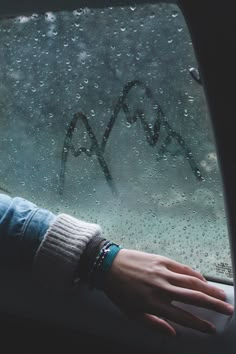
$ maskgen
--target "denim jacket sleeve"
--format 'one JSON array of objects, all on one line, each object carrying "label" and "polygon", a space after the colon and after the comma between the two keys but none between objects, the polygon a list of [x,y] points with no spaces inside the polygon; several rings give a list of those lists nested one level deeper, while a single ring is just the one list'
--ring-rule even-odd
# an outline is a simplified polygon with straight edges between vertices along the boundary
[{"label": "denim jacket sleeve", "polygon": [[0,194],[0,266],[13,267],[17,266],[26,269],[30,269],[33,261],[34,256],[49,227],[56,217],[53,213],[46,209],[40,208],[31,202],[19,197],[12,198],[5,194]]}]

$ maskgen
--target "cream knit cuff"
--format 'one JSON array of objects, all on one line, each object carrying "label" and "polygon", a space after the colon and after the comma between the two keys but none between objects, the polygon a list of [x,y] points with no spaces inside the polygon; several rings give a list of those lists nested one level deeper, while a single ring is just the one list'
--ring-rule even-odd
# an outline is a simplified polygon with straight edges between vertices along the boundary
[{"label": "cream knit cuff", "polygon": [[33,276],[36,281],[44,286],[52,288],[55,290],[64,291],[73,287],[75,271],[79,260],[89,241],[95,236],[101,236],[101,229],[99,225],[85,222],[77,219],[66,214],[60,214],[50,226],[35,256],[33,270]]}]

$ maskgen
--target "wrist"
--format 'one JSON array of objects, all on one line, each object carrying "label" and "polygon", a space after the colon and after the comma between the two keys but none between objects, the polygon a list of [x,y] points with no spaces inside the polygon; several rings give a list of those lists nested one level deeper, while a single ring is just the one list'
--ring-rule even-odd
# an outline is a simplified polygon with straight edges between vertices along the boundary
[{"label": "wrist", "polygon": [[104,245],[107,241],[106,239],[100,236],[94,236],[87,245],[79,261],[75,274],[75,281],[80,280],[88,283],[88,279],[89,273],[98,254]]},{"label": "wrist", "polygon": [[103,246],[98,253],[96,257],[88,275],[88,281],[90,288],[96,287],[97,288],[103,291],[106,285],[107,276],[110,272],[110,270],[113,264],[115,259],[122,248],[121,246],[113,242],[107,240],[104,244]]}]

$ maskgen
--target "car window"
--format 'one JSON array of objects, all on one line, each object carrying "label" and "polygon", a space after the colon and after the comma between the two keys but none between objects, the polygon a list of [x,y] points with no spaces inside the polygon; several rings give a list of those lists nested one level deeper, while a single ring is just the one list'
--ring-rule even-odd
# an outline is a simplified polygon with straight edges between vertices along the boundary
[{"label": "car window", "polygon": [[212,129],[205,96],[191,39],[183,16],[176,5],[160,3],[99,9],[85,8],[69,12],[52,12],[0,19],[0,106],[1,124],[0,157],[0,192],[22,196],[56,213],[65,212],[88,221],[99,223],[103,228],[104,236],[120,243],[125,247],[162,254],[189,265],[209,276],[232,282],[232,273],[222,185]]}]

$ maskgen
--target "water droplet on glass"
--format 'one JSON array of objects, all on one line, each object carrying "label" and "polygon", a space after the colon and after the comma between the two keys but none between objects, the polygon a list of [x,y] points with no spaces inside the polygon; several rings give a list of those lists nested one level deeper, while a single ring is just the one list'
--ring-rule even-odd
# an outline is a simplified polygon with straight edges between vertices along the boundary
[{"label": "water droplet on glass", "polygon": [[31,19],[37,19],[39,16],[39,14],[35,13],[33,15],[32,13]]},{"label": "water droplet on glass", "polygon": [[46,21],[50,22],[54,22],[56,19],[55,13],[54,15],[52,12],[47,12],[46,14],[45,12],[45,17]]},{"label": "water droplet on glass", "polygon": [[194,97],[189,95],[188,97],[188,101],[191,103],[195,102],[194,101]]},{"label": "water droplet on glass", "polygon": [[73,13],[75,16],[79,16],[83,13],[83,9],[81,8],[78,9],[73,11]]},{"label": "water droplet on glass", "polygon": [[31,17],[23,16],[19,16],[18,18],[17,16],[17,21],[21,23],[25,23],[29,21],[30,21]]},{"label": "water droplet on glass", "polygon": [[172,17],[175,18],[178,16],[178,12],[177,11],[173,11],[172,13]]}]

